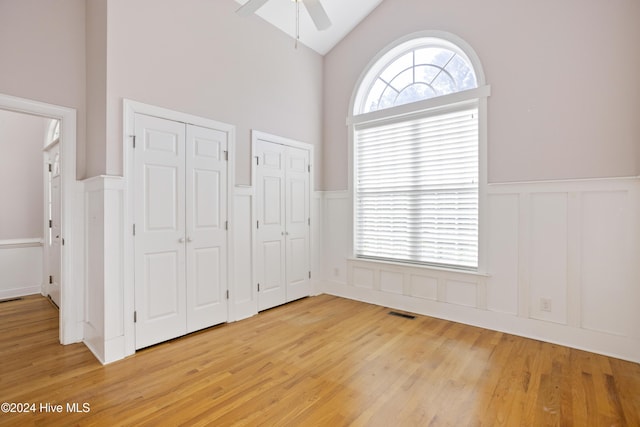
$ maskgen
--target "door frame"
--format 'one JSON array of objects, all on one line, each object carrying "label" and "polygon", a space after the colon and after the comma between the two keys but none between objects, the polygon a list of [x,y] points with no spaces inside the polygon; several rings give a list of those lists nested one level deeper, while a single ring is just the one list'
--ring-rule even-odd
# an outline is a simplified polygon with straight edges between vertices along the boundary
[{"label": "door frame", "polygon": [[132,231],[135,218],[134,201],[134,166],[133,137],[135,133],[135,114],[142,114],[159,118],[227,132],[228,136],[227,189],[227,216],[229,223],[227,242],[227,277],[229,293],[228,305],[229,321],[233,320],[235,315],[233,301],[234,293],[233,260],[233,214],[234,210],[233,206],[235,181],[235,139],[236,131],[235,126],[209,119],[124,98],[123,103],[123,174],[124,180],[123,233],[124,249],[123,254],[124,290],[123,300],[125,351],[125,355],[131,355],[135,353],[135,325],[134,321],[135,301],[135,241]]},{"label": "door frame", "polygon": [[[60,199],[61,211],[61,233],[64,243],[61,247],[61,297],[59,311],[59,340],[61,344],[69,344],[79,342],[83,340],[84,294],[81,282],[83,263],[77,253],[78,248],[82,248],[78,241],[82,232],[80,218],[75,218],[77,212],[75,200],[77,191],[76,170],[76,139],[77,113],[75,109],[8,95],[0,94],[0,109],[43,117],[60,120],[61,195]],[[43,249],[43,267],[45,262]]]},{"label": "door frame", "polygon": [[[256,130],[251,130],[251,185],[255,200],[252,204],[251,223],[252,231],[251,235],[252,255],[252,277],[255,281],[258,276],[256,271],[257,265],[255,261],[257,258],[257,235],[255,231],[255,226],[257,219],[257,215],[256,211],[258,203],[258,197],[256,183],[256,145],[259,140],[305,150],[309,152],[309,214],[310,221],[309,238],[309,266],[312,278],[314,273],[313,266],[314,265],[312,251],[313,246],[312,235],[313,235],[311,226],[315,223],[313,204],[314,178],[315,173],[314,152],[314,145],[288,138],[279,136]],[[253,283],[253,290],[255,297],[255,309],[257,314],[259,308],[257,283]]]}]

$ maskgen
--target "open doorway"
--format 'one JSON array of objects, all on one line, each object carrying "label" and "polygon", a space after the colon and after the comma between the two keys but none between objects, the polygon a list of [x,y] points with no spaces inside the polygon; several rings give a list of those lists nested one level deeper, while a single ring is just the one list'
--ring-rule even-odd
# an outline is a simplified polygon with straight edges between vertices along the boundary
[{"label": "open doorway", "polygon": [[[21,270],[15,265],[9,271],[35,272],[40,276],[36,286],[39,292],[50,295],[60,310],[60,343],[65,344],[82,341],[82,319],[83,305],[82,288],[74,278],[81,276],[74,267],[74,248],[80,243],[73,240],[79,234],[73,217],[76,192],[76,111],[68,108],[0,94],[0,112],[40,121],[39,155],[36,166],[41,171],[37,176],[39,191],[27,189],[21,179],[17,177],[18,173],[3,175],[5,181],[11,183],[6,189],[11,188],[11,194],[3,200],[7,202],[5,212],[12,209],[12,199],[18,199],[26,192],[34,191],[40,195],[39,203],[31,201],[25,215],[31,218],[35,215],[39,216],[40,231],[36,237],[16,237],[25,233],[34,234],[33,221],[14,217],[10,220],[24,228],[15,236],[9,228],[10,221],[0,223],[0,242],[5,242],[5,249],[36,248],[41,255],[34,260],[32,253],[27,256],[27,270]],[[16,149],[7,148],[0,155],[11,158]],[[12,170],[17,171],[26,166],[24,162],[15,161]],[[36,293],[29,290],[16,290],[15,285],[6,285],[14,287],[12,292]],[[51,129],[57,135],[51,140]],[[48,282],[57,280],[57,289],[54,284]],[[56,242],[58,251],[54,253]],[[49,175],[49,162],[52,170]]]},{"label": "open doorway", "polygon": [[60,198],[61,176],[60,141],[59,136],[60,120],[8,110],[0,110],[0,169],[5,179],[0,180],[0,193],[6,202],[4,209],[0,210],[0,278],[0,300],[9,299],[40,293],[49,298],[57,308],[61,303],[61,230],[60,226],[61,212]]},{"label": "open doorway", "polygon": [[44,171],[42,150],[44,145],[48,119],[33,115],[4,110],[0,110],[0,168],[3,178],[0,182],[0,192],[3,202],[3,207],[0,212],[0,299],[10,299],[43,292],[44,276],[46,269],[44,262],[45,240],[44,202],[45,194],[43,186]]}]

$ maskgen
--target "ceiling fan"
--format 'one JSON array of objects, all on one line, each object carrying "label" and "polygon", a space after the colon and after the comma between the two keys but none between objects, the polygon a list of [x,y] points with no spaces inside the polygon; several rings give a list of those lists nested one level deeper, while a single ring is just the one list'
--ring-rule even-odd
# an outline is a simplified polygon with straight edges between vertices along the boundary
[{"label": "ceiling fan", "polygon": [[[331,22],[327,14],[319,0],[291,0],[297,3],[302,3],[307,10],[317,29],[321,31],[327,29],[331,26]],[[249,0],[236,11],[240,16],[248,16],[254,13],[269,0]]]}]

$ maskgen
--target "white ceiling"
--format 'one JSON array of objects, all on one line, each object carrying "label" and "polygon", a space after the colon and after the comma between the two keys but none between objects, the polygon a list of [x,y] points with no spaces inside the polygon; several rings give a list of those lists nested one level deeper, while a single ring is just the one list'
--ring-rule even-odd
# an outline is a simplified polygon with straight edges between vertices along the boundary
[{"label": "white ceiling", "polygon": [[[300,42],[324,56],[372,11],[384,0],[320,0],[332,23],[329,29],[322,31],[317,30],[303,5],[300,5]],[[296,3],[292,0],[270,0],[255,13],[266,21],[283,31],[292,37],[292,46],[294,42],[296,25]],[[249,0],[234,0],[241,5]]]}]

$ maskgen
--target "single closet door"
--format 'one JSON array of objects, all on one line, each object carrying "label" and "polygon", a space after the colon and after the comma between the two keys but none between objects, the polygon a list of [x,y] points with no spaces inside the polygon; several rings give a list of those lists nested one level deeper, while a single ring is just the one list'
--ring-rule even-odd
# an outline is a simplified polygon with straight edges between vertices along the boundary
[{"label": "single closet door", "polygon": [[136,146],[134,150],[135,262],[135,312],[136,348],[141,348],[174,338],[227,320],[226,284],[227,280],[226,193],[226,163],[227,133],[136,113],[135,120]]},{"label": "single closet door", "polygon": [[258,284],[258,310],[261,311],[311,294],[310,273],[310,242],[309,151],[265,140],[259,139],[254,144],[256,158],[256,270],[256,276]]},{"label": "single closet door", "polygon": [[221,131],[189,125],[186,130],[187,144],[186,171],[187,175],[186,186],[186,237],[187,331],[190,332],[228,321],[228,308],[226,296],[227,286],[227,232],[226,228],[227,198],[227,133]]},{"label": "single closet door", "polygon": [[258,284],[258,311],[263,310],[286,303],[286,272],[285,211],[285,146],[260,140],[255,145],[257,158],[256,175],[256,219],[256,269]]},{"label": "single closet door", "polygon": [[285,226],[286,260],[286,302],[292,301],[310,295],[311,291],[310,270],[310,188],[309,151],[293,147],[287,147],[285,159],[286,159]]}]

